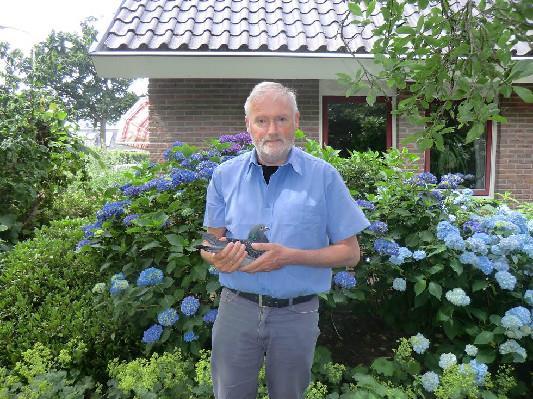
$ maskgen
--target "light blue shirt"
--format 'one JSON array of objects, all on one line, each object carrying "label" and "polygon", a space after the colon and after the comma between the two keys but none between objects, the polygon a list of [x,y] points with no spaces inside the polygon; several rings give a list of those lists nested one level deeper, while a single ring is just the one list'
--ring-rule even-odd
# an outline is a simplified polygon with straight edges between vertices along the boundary
[{"label": "light blue shirt", "polygon": [[[228,238],[246,239],[252,226],[262,223],[268,227],[267,236],[271,242],[298,249],[319,249],[355,235],[367,227],[369,223],[351,196],[338,171],[328,163],[293,146],[286,164],[281,165],[271,177],[268,186],[264,179],[261,167],[258,163],[255,149],[225,162],[216,168],[208,187],[204,225],[208,227],[226,227]],[[230,273],[220,273],[219,277],[221,285],[241,291],[267,295],[278,298],[285,298],[325,292],[331,288],[332,273],[330,268],[301,265],[287,265],[274,271],[251,273],[237,271]]]}]

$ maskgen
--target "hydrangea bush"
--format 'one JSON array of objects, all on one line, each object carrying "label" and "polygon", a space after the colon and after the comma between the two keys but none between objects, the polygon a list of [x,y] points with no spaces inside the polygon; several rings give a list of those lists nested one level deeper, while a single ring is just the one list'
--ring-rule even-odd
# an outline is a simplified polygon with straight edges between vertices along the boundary
[{"label": "hydrangea bush", "polygon": [[[334,272],[331,292],[322,296],[328,312],[339,303],[380,315],[391,327],[407,336],[418,365],[409,372],[419,383],[420,393],[439,396],[439,381],[453,379],[466,370],[478,381],[480,374],[493,372],[499,363],[523,363],[531,353],[532,318],[531,313],[532,294],[530,276],[533,271],[533,223],[521,214],[494,201],[475,200],[471,190],[462,190],[459,185],[469,176],[445,175],[440,180],[428,173],[417,174],[407,171],[415,159],[404,151],[393,150],[369,164],[369,159],[355,155],[345,161],[331,148],[323,149],[308,139],[305,150],[327,160],[341,170],[355,199],[373,224],[359,236],[365,259],[353,270],[339,269]],[[146,163],[131,172],[129,183],[115,189],[123,197],[105,205],[96,215],[94,222],[84,227],[85,238],[78,245],[78,251],[98,250],[106,259],[101,269],[110,277],[93,290],[103,303],[111,300],[115,321],[129,325],[132,333],[144,344],[147,352],[180,347],[183,352],[196,354],[207,345],[216,313],[219,286],[215,270],[204,263],[194,246],[200,242],[206,187],[211,174],[217,164],[250,148],[249,135],[241,134],[222,137],[203,150],[177,142],[164,153],[165,162],[157,165]],[[371,189],[367,189],[366,182],[357,180],[358,169],[375,171]]]}]

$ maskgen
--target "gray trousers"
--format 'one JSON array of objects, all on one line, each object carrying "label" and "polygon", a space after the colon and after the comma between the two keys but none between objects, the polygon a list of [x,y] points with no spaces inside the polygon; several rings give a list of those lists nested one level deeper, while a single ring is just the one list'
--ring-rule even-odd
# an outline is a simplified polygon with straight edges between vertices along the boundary
[{"label": "gray trousers", "polygon": [[258,373],[264,361],[269,399],[302,399],[310,380],[311,370],[316,342],[319,334],[318,321],[318,297],[303,303],[282,308],[261,307],[256,303],[238,296],[227,289],[222,289],[218,314],[212,332],[212,355],[211,359],[213,386],[216,399],[256,399],[258,386]]}]

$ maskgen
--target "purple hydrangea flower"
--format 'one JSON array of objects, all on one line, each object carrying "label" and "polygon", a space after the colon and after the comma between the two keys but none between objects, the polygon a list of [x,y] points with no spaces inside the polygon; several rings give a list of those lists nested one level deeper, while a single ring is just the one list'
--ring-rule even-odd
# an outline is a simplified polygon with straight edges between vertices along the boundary
[{"label": "purple hydrangea flower", "polygon": [[139,218],[139,215],[137,214],[130,214],[125,217],[122,222],[125,226],[131,226],[133,221]]},{"label": "purple hydrangea flower", "polygon": [[98,221],[102,222],[109,219],[121,216],[125,213],[124,207],[132,203],[128,200],[119,201],[115,202],[107,203],[102,207],[102,209],[97,212],[96,216]]},{"label": "purple hydrangea flower", "polygon": [[359,199],[355,201],[358,206],[363,209],[367,209],[371,211],[374,211],[375,209],[375,205],[371,202],[366,200],[360,199]]}]

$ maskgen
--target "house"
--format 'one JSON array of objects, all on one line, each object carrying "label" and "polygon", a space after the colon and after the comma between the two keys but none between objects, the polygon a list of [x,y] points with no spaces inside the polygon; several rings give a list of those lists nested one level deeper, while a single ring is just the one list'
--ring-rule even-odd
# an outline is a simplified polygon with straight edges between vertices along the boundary
[{"label": "house", "polygon": [[[107,77],[149,77],[149,136],[145,147],[155,159],[176,139],[201,146],[208,138],[244,130],[243,103],[251,88],[262,79],[280,81],[296,90],[301,114],[301,128],[311,137],[338,148],[347,149],[380,149],[399,146],[400,140],[413,131],[413,126],[390,112],[396,101],[396,93],[390,91],[372,107],[365,104],[364,95],[346,98],[344,88],[337,83],[337,72],[352,73],[359,62],[370,69],[374,68],[370,51],[372,44],[372,31],[359,31],[355,25],[347,23],[348,2],[343,0],[124,0],[108,27],[91,51],[98,73]],[[445,173],[448,164],[475,177],[473,184],[476,194],[490,196],[497,192],[509,191],[519,200],[533,200],[533,104],[526,104],[516,97],[500,99],[500,105],[509,122],[505,124],[490,123],[484,136],[471,146],[439,155],[428,151],[421,156],[420,169]],[[515,49],[516,57],[531,61],[533,52],[530,44],[520,43]],[[382,23],[382,16],[377,13],[375,24]],[[533,83],[531,76],[524,84]],[[345,51],[348,46],[354,55]]]}]

